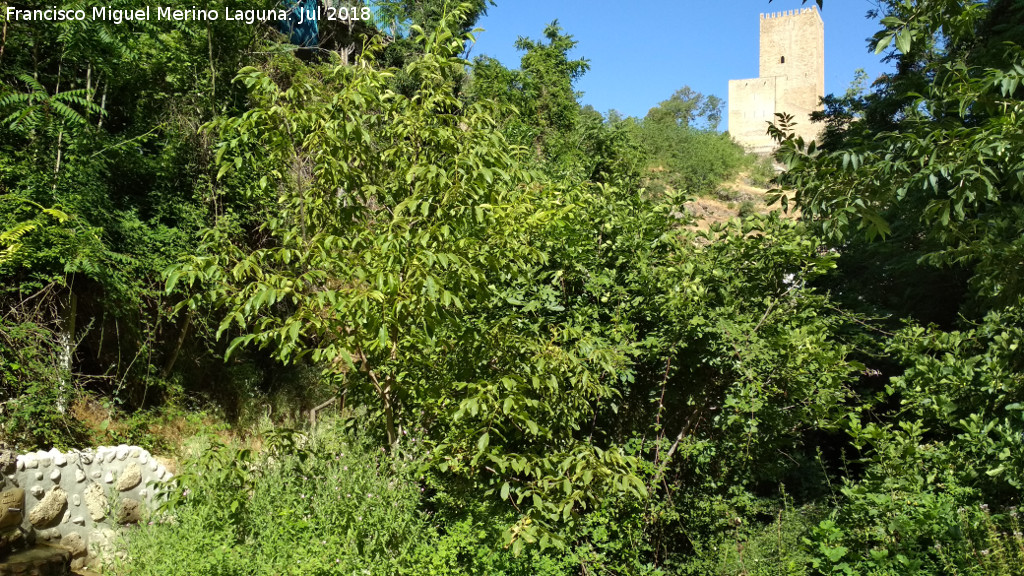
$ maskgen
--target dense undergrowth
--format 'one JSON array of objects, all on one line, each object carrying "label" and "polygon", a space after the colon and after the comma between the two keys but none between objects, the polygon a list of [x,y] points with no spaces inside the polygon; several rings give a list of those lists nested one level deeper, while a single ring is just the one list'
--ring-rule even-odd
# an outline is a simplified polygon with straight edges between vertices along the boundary
[{"label": "dense undergrowth", "polygon": [[[514,71],[489,58],[463,59],[467,34],[486,4],[381,2],[377,19],[326,34],[322,50],[297,50],[271,29],[229,23],[128,26],[12,22],[5,28],[0,85],[0,437],[16,449],[134,442],[180,458],[181,471],[164,507],[131,532],[108,569],[119,574],[724,574],[793,575],[1016,574],[1024,552],[1017,511],[1024,474],[1022,247],[1024,171],[1021,143],[1024,8],[1017,2],[883,2],[877,45],[897,67],[873,86],[826,99],[821,143],[802,143],[777,122],[780,202],[800,209],[798,218],[741,207],[741,218],[696,230],[682,205],[695,195],[722,195],[721,183],[744,170],[760,185],[774,176],[773,161],[750,159],[717,127],[722,102],[684,87],[640,120],[580,107],[573,84],[590,66],[555,22],[539,40],[521,38],[522,66]],[[308,412],[332,398],[313,428]]]}]

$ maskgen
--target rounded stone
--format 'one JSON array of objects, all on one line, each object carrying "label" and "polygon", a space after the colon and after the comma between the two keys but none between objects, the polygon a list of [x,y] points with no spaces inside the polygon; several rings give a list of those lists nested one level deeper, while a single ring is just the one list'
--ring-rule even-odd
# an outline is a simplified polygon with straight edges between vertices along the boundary
[{"label": "rounded stone", "polygon": [[114,479],[114,475],[111,471],[107,471],[103,478],[103,481],[108,484],[113,483]]},{"label": "rounded stone", "polygon": [[116,533],[111,528],[101,528],[90,533],[88,540],[90,550],[97,558],[109,555],[114,549],[117,537]]},{"label": "rounded stone", "polygon": [[54,465],[61,467],[65,466],[68,462],[68,458],[62,453],[54,451],[51,455]]},{"label": "rounded stone", "polygon": [[85,541],[80,534],[72,532],[63,536],[60,541],[60,546],[71,552],[73,556],[79,556],[85,554],[86,550],[87,550]]},{"label": "rounded stone", "polygon": [[34,527],[39,528],[51,526],[61,515],[67,504],[67,494],[62,490],[60,486],[54,486],[29,513],[29,520]]},{"label": "rounded stone", "polygon": [[96,479],[100,479],[102,477],[102,473],[100,470],[96,470],[91,473],[92,477]]},{"label": "rounded stone", "polygon": [[0,472],[7,474],[12,472],[15,469],[19,459],[15,452],[8,450],[0,450]]},{"label": "rounded stone", "polygon": [[25,491],[17,487],[0,492],[0,530],[19,526],[22,522],[25,506]]},{"label": "rounded stone", "polygon": [[130,448],[125,445],[119,445],[116,449],[116,459],[122,461],[126,459],[130,452]]},{"label": "rounded stone", "polygon": [[80,483],[86,479],[86,475],[84,471],[76,468],[75,471],[75,479],[76,483]]},{"label": "rounded stone", "polygon": [[99,521],[106,517],[108,507],[109,503],[102,487],[95,483],[91,483],[84,492],[83,499],[93,521]]},{"label": "rounded stone", "polygon": [[71,498],[71,502],[73,506],[77,506],[76,507],[81,505],[81,495],[77,494],[72,494]]},{"label": "rounded stone", "polygon": [[51,471],[50,476],[51,481],[56,482],[54,483],[59,483],[61,478],[61,473],[60,469],[55,468]]},{"label": "rounded stone", "polygon": [[142,519],[142,507],[140,503],[133,499],[122,499],[118,508],[117,522],[122,525],[139,523]]},{"label": "rounded stone", "polygon": [[43,472],[41,471],[35,471],[34,476],[37,481],[41,481],[45,476]]},{"label": "rounded stone", "polygon": [[117,481],[116,488],[120,491],[124,491],[132,489],[139,485],[142,479],[142,472],[138,463],[134,462],[127,465]]},{"label": "rounded stone", "polygon": [[38,485],[33,485],[29,491],[35,498],[39,499],[43,498],[44,494],[45,494],[45,490],[42,486]]}]

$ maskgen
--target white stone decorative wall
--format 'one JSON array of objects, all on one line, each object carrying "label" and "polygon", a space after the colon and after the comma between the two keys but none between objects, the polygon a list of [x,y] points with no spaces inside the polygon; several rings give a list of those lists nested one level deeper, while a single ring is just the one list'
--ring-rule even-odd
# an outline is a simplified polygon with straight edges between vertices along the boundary
[{"label": "white stone decorative wall", "polygon": [[[6,517],[8,524],[15,523],[20,512],[20,530],[36,542],[65,547],[73,553],[72,567],[96,566],[100,556],[109,551],[119,526],[140,522],[156,505],[155,484],[168,481],[172,476],[149,452],[139,447],[122,445],[65,453],[55,450],[18,455],[14,463],[8,462],[0,478],[0,493],[9,510],[0,510],[0,517]],[[23,490],[23,508],[19,510],[8,502],[14,502]]]}]

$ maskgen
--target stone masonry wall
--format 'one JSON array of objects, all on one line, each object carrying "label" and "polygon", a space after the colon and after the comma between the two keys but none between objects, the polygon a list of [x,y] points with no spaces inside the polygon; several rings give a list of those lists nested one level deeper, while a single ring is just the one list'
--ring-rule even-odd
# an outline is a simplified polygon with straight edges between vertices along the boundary
[{"label": "stone masonry wall", "polygon": [[140,447],[122,445],[65,453],[56,450],[35,452],[14,457],[10,452],[0,455],[0,535],[64,547],[71,551],[73,556],[72,567],[97,566],[100,556],[110,551],[118,527],[139,522],[156,504],[153,483],[168,481],[172,476],[150,453]]},{"label": "stone masonry wall", "polygon": [[820,109],[820,99],[824,94],[824,25],[818,12],[814,7],[760,15],[759,78],[729,81],[729,133],[746,148],[757,153],[769,153],[776,145],[766,133],[767,122],[775,122],[775,113],[788,113],[794,117],[796,134],[806,141],[815,139],[820,128],[809,121],[811,111]]}]

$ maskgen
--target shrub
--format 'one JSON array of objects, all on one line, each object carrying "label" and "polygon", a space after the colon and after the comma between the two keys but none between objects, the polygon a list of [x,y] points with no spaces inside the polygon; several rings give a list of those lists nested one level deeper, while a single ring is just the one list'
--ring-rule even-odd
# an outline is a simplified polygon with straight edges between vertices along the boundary
[{"label": "shrub", "polygon": [[749,155],[748,157],[750,164],[748,170],[748,181],[750,185],[762,188],[768,188],[776,175],[774,164],[774,160],[769,156],[763,156]]},{"label": "shrub", "polygon": [[259,453],[211,440],[211,447],[194,462],[190,462],[169,493],[167,504],[144,525],[130,532],[124,542],[125,559],[112,566],[115,574],[203,575],[208,574],[410,574],[412,559],[421,557],[437,540],[437,532],[420,509],[420,489],[411,476],[415,462],[402,460],[368,448],[361,440],[330,433],[311,438],[280,429],[267,435],[267,449]]},{"label": "shrub", "polygon": [[757,212],[757,205],[753,200],[747,199],[741,202],[738,208],[738,213],[739,217],[743,218],[751,216]]},{"label": "shrub", "polygon": [[85,432],[81,424],[70,417],[70,408],[78,391],[70,384],[70,375],[62,365],[62,347],[56,334],[45,326],[31,321],[9,321],[0,317],[0,441],[22,450],[73,444]]}]

